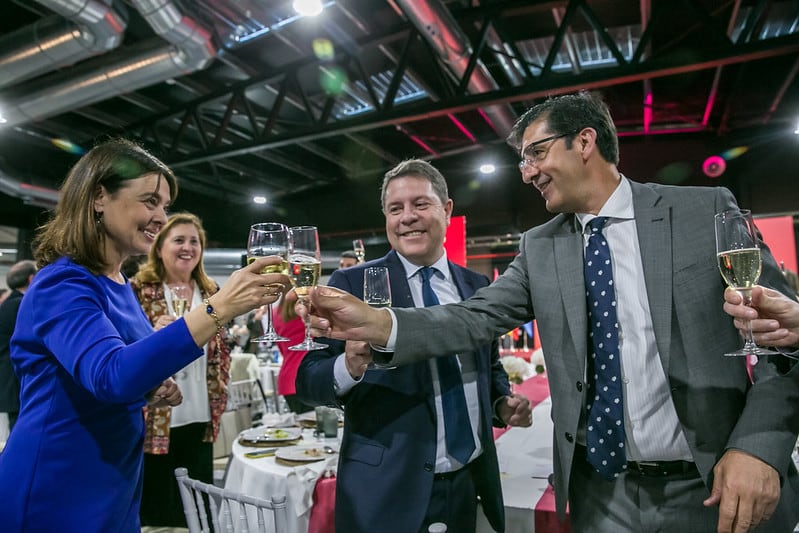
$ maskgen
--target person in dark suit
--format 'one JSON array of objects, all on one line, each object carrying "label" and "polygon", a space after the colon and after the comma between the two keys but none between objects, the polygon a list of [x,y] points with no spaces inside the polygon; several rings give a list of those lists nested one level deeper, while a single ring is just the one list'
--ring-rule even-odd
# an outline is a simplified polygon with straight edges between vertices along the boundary
[{"label": "person in dark suit", "polygon": [[[475,531],[477,496],[490,523],[497,531],[504,531],[504,511],[492,425],[531,425],[531,409],[526,397],[511,394],[506,373],[499,362],[496,338],[473,349],[458,352],[459,376],[468,415],[463,440],[469,442],[471,451],[459,456],[444,434],[449,431],[444,398],[450,390],[436,356],[450,356],[453,351],[430,351],[413,363],[392,369],[368,369],[374,357],[366,343],[329,341],[329,349],[307,353],[299,369],[296,382],[298,396],[311,405],[338,405],[344,408],[345,418],[336,490],[336,531],[348,533],[374,531],[407,533],[426,530],[432,522],[446,522],[449,531]],[[333,272],[329,283],[362,299],[364,270],[369,267],[388,267],[394,306],[411,307],[424,305],[422,267],[435,267],[429,282],[439,302],[462,301],[489,282],[486,277],[448,261],[443,244],[453,207],[443,176],[428,162],[408,159],[386,173],[381,191],[388,239],[394,249],[382,258]]]},{"label": "person in dark suit", "polygon": [[[725,288],[717,266],[713,214],[738,207],[730,191],[721,187],[681,187],[635,183],[618,172],[618,137],[607,106],[594,94],[582,92],[549,99],[526,111],[512,130],[508,141],[520,151],[522,180],[538,189],[553,219],[522,234],[519,254],[500,278],[466,302],[421,310],[372,310],[345,294],[322,286],[312,293],[312,334],[368,341],[394,350],[391,361],[400,364],[420,360],[424,353],[465,350],[535,317],[548,372],[554,427],[554,487],[558,512],[565,515],[568,500],[573,531],[632,531],[792,531],[799,518],[799,478],[790,456],[799,431],[799,368],[783,356],[761,357],[749,379],[745,358],[722,355],[741,346],[740,336],[721,305]],[[590,283],[602,270],[589,259],[602,248],[613,280],[610,305],[602,306],[617,317],[608,325],[602,313],[589,319],[589,309],[599,302]],[[761,283],[792,295],[771,253],[764,244]],[[594,444],[597,426],[616,414],[612,429]],[[604,395],[607,377],[619,391],[612,400]],[[608,415],[592,413],[593,404],[606,401]],[[595,327],[608,327],[609,346],[595,333]]]},{"label": "person in dark suit", "polygon": [[0,412],[7,413],[9,424],[9,432],[13,427],[18,417],[19,407],[19,381],[12,367],[10,356],[10,340],[14,330],[17,318],[17,313],[24,294],[33,278],[36,271],[36,263],[31,260],[23,260],[12,265],[7,273],[6,280],[8,286],[11,291],[9,295],[0,305]]}]

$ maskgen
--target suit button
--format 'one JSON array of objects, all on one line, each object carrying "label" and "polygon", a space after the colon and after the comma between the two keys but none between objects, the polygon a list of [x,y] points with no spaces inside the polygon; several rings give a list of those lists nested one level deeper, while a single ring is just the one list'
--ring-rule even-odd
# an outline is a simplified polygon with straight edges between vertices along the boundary
[{"label": "suit button", "polygon": [[572,434],[567,432],[566,434],[565,432],[565,437],[567,441],[567,442],[572,443],[574,439]]},{"label": "suit button", "polygon": [[424,470],[428,472],[429,472],[433,471],[434,467],[435,466],[431,463],[427,462],[424,465]]},{"label": "suit button", "polygon": [[583,385],[581,381],[577,381],[576,383],[576,387],[578,391],[578,392],[582,392],[583,389]]}]

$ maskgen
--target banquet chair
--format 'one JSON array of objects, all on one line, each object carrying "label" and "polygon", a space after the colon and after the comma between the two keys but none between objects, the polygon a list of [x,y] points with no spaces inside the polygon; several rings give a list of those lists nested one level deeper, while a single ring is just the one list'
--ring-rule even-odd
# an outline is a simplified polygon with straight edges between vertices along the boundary
[{"label": "banquet chair", "polygon": [[260,420],[267,411],[267,399],[259,382],[257,379],[251,378],[237,381],[233,381],[228,384],[228,400],[226,410],[233,411],[244,407],[249,409],[253,421]]},{"label": "banquet chair", "polygon": [[276,495],[269,499],[253,497],[191,479],[186,468],[180,467],[174,471],[178,485],[188,527],[189,533],[200,533],[237,531],[244,533],[256,531],[260,533],[275,532],[280,533],[286,531],[288,526],[288,515],[286,497]]}]

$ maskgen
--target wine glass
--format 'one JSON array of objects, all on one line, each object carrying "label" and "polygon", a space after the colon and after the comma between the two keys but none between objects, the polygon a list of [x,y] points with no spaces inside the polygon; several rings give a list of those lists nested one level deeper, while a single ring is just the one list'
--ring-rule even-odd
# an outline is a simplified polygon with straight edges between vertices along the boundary
[{"label": "wine glass", "polygon": [[[392,302],[391,297],[389,270],[387,267],[369,267],[364,270],[363,300],[372,307],[378,308],[385,307],[390,307]],[[366,366],[370,369],[392,369],[397,367],[395,365],[378,360],[375,360]],[[372,350],[373,358],[381,358],[384,354],[376,350]]]},{"label": "wine glass", "polygon": [[170,293],[170,310],[172,315],[176,318],[182,317],[188,309],[191,292],[191,286],[184,284],[172,284],[168,285]]},{"label": "wine glass", "polygon": [[[289,230],[284,224],[268,222],[251,225],[247,246],[247,261],[249,265],[259,257],[276,255],[282,258],[281,263],[267,266],[262,270],[261,274],[275,273],[288,274]],[[265,313],[266,324],[263,335],[250,340],[252,342],[282,342],[291,340],[278,334],[274,329],[272,318],[272,305],[270,302]]]},{"label": "wine glass", "polygon": [[353,250],[357,257],[358,263],[363,263],[365,259],[365,248],[364,243],[362,239],[353,239]]},{"label": "wine glass", "polygon": [[[749,210],[731,209],[715,215],[715,227],[717,259],[721,275],[729,287],[741,293],[745,305],[750,305],[752,288],[757,282],[761,274],[762,264],[757,231]],[[757,346],[753,338],[750,321],[746,321],[745,340],[744,346],[739,350],[724,354],[728,356],[741,356],[777,354],[779,352]]]},{"label": "wine glass", "polygon": [[[321,272],[321,256],[318,237],[318,232],[316,226],[299,226],[290,228],[289,273],[294,285],[294,289],[299,298],[306,307],[311,306],[308,297],[311,289],[317,285]],[[310,316],[306,313],[305,320],[305,337],[303,342],[289,347],[289,350],[304,351],[325,348],[329,345],[314,341],[310,334]]]}]

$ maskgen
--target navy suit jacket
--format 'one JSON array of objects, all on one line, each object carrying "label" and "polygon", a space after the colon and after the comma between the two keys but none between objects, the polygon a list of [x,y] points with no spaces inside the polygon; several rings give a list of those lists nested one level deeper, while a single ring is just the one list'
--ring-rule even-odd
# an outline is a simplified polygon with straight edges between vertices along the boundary
[{"label": "navy suit jacket", "polygon": [[12,366],[10,356],[10,340],[15,328],[18,312],[23,296],[22,292],[14,290],[0,306],[0,412],[8,412],[15,413],[19,411],[20,384]]},{"label": "navy suit jacket", "polygon": [[[305,402],[314,405],[340,405],[345,411],[345,420],[337,480],[336,509],[336,532],[375,531],[405,533],[420,530],[427,509],[433,484],[436,451],[436,417],[433,386],[428,359],[389,370],[368,370],[358,384],[340,399],[335,393],[333,368],[336,357],[344,352],[344,342],[325,339],[330,348],[308,352],[300,367],[296,382],[298,396]],[[480,437],[484,451],[470,466],[485,515],[496,531],[504,531],[504,511],[497,458],[492,431],[493,424],[502,425],[493,416],[492,405],[495,400],[510,393],[507,376],[499,360],[497,346],[496,342],[474,351],[478,377],[478,391],[481,417]],[[393,307],[414,307],[403,265],[394,250],[382,258],[333,273],[328,284],[363,298],[363,270],[370,266],[387,266],[390,272]],[[449,267],[462,299],[468,298],[479,288],[489,284],[487,277],[449,262]]]}]

